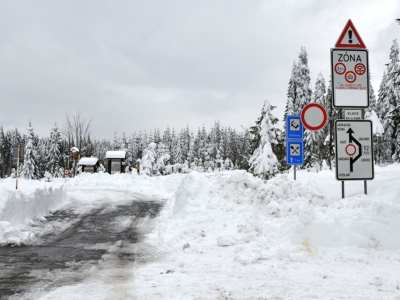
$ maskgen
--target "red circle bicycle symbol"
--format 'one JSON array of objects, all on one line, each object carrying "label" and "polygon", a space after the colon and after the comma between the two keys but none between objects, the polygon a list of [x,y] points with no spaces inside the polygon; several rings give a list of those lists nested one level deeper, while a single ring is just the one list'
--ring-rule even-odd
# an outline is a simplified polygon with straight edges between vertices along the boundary
[{"label": "red circle bicycle symbol", "polygon": [[336,73],[340,75],[344,74],[346,71],[346,66],[342,63],[336,63],[334,67]]},{"label": "red circle bicycle symbol", "polygon": [[356,148],[354,144],[348,144],[347,146],[346,144],[345,150],[346,154],[350,156],[353,156],[356,152]]},{"label": "red circle bicycle symbol", "polygon": [[366,68],[364,64],[360,63],[359,63],[355,65],[354,70],[357,73],[355,74],[362,75],[366,72]]},{"label": "red circle bicycle symbol", "polygon": [[356,77],[357,78],[355,73],[351,71],[347,71],[344,76],[346,81],[349,83],[353,83],[356,81]]}]

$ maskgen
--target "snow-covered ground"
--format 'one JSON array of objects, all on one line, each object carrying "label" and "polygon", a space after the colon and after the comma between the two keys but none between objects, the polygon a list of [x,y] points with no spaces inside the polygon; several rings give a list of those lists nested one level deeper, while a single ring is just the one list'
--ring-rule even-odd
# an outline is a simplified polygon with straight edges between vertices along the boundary
[{"label": "snow-covered ground", "polygon": [[[100,174],[94,175],[83,175],[65,182],[61,180],[50,183],[38,182],[22,182],[22,190],[15,194],[12,180],[0,181],[1,196],[0,209],[2,229],[1,240],[23,239],[16,229],[28,231],[29,218],[44,215],[48,210],[61,207],[79,207],[83,210],[105,203],[114,204],[125,200],[127,195],[138,195],[157,198],[165,202],[163,210],[150,230],[143,225],[146,238],[135,250],[143,255],[133,266],[116,268],[111,257],[95,268],[87,271],[87,278],[82,282],[57,288],[40,299],[80,299],[400,299],[400,236],[396,233],[400,227],[400,165],[376,168],[375,180],[368,182],[368,196],[364,195],[362,182],[346,182],[346,199],[340,199],[340,183],[335,180],[332,171],[325,170],[318,173],[303,171],[298,172],[298,181],[293,181],[292,174],[283,174],[265,182],[243,171],[212,173],[193,173],[156,177]],[[37,211],[31,203],[42,203]],[[4,228],[13,228],[4,235]],[[47,201],[40,200],[45,193]],[[23,210],[19,203],[27,204]],[[19,218],[18,226],[13,221]]]}]

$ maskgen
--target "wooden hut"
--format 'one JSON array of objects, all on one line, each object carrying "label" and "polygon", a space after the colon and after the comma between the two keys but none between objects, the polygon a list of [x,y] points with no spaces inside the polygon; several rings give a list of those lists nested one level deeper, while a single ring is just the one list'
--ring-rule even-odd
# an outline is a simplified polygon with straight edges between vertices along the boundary
[{"label": "wooden hut", "polygon": [[99,159],[96,157],[81,157],[78,163],[78,168],[79,166],[82,172],[91,173],[95,173],[97,172],[100,165]]},{"label": "wooden hut", "polygon": [[125,169],[127,165],[126,160],[126,151],[120,150],[116,151],[107,151],[106,154],[106,168],[108,173],[112,174],[121,173],[125,173]]}]

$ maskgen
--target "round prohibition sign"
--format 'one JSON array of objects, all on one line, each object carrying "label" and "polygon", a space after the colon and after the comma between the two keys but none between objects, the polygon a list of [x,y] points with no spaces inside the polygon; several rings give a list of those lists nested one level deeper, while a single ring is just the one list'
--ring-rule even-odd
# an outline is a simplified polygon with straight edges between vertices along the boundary
[{"label": "round prohibition sign", "polygon": [[327,123],[328,119],[327,113],[325,108],[321,105],[317,103],[310,103],[305,106],[301,112],[301,119],[303,126],[307,129],[311,131],[317,131],[325,127]]},{"label": "round prohibition sign", "polygon": [[334,67],[335,73],[340,74],[338,75],[343,75],[346,71],[346,66],[342,63],[336,63]]},{"label": "round prohibition sign", "polygon": [[355,82],[357,77],[355,73],[351,71],[347,71],[344,76],[346,81],[349,83],[353,83]]},{"label": "round prohibition sign", "polygon": [[350,156],[353,156],[356,152],[356,146],[353,144],[348,144],[347,146],[346,144],[345,150],[346,154]]},{"label": "round prohibition sign", "polygon": [[362,75],[366,72],[366,68],[364,64],[360,63],[359,63],[354,66],[354,70],[357,75]]}]

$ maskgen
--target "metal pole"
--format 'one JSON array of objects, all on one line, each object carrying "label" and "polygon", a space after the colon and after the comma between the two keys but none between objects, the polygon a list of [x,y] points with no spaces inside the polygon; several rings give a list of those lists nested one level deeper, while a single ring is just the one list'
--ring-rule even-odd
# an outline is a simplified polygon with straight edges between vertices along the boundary
[{"label": "metal pole", "polygon": [[341,181],[342,191],[342,199],[346,198],[345,197],[345,190],[344,181]]},{"label": "metal pole", "polygon": [[331,109],[330,127],[330,131],[329,150],[329,169],[332,170],[333,156],[333,131],[334,121],[332,115],[333,117],[333,113]]},{"label": "metal pole", "polygon": [[294,176],[294,180],[296,180],[296,165],[294,165],[294,173],[293,171]]},{"label": "metal pole", "polygon": [[367,195],[367,182],[368,181],[364,180],[364,194]]},{"label": "metal pole", "polygon": [[19,167],[20,151],[20,146],[18,143],[17,150],[17,160],[16,175],[16,190],[18,190],[18,179],[19,173],[18,175]]}]

